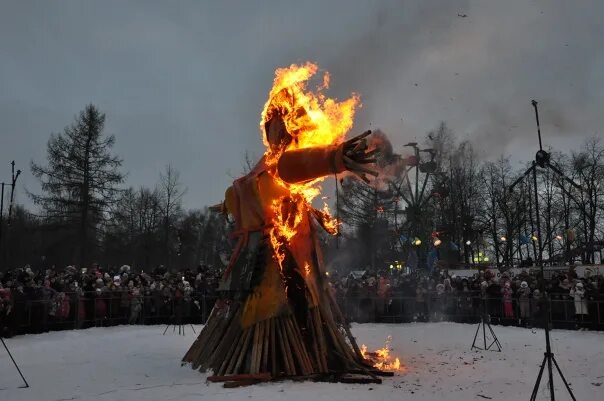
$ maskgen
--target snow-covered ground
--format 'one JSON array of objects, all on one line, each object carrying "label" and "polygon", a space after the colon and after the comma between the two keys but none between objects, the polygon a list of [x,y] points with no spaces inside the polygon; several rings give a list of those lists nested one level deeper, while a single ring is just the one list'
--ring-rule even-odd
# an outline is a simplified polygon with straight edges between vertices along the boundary
[{"label": "snow-covered ground", "polygon": [[[163,401],[214,400],[303,400],[307,401],[340,400],[440,400],[520,400],[529,398],[543,355],[544,331],[493,326],[504,348],[502,353],[469,350],[476,326],[451,323],[412,324],[361,324],[352,326],[359,342],[367,344],[370,350],[381,347],[386,337],[392,336],[393,353],[399,356],[404,365],[404,371],[380,385],[279,382],[226,390],[219,384],[206,383],[205,375],[179,364],[181,358],[196,336],[188,325],[185,337],[173,334],[171,329],[163,336],[164,326],[127,326],[47,333],[40,335],[28,335],[6,340],[14,356],[31,385],[30,389],[19,389],[20,379],[4,349],[0,349],[0,401],[75,400],[159,400]],[[558,362],[572,385],[578,400],[600,400],[604,386],[604,333],[555,330],[553,334],[553,346]],[[556,376],[557,400],[570,399]],[[539,399],[548,399],[544,379]]]}]

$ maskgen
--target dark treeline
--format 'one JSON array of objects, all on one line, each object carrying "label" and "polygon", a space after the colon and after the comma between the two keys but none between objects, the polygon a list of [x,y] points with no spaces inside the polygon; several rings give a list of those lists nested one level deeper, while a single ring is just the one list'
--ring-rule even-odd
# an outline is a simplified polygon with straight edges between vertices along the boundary
[{"label": "dark treeline", "polygon": [[[511,194],[507,189],[527,168],[514,168],[507,156],[491,161],[481,160],[470,142],[458,140],[444,122],[437,129],[427,134],[423,143],[406,145],[400,153],[395,152],[383,133],[375,136],[382,150],[377,164],[383,175],[369,185],[350,177],[341,178],[337,205],[338,215],[343,223],[342,235],[336,240],[329,240],[326,258],[333,267],[346,270],[364,269],[369,266],[379,270],[395,262],[415,268],[442,266],[485,264],[500,267],[532,264],[538,257],[534,194],[531,180],[522,181]],[[201,264],[223,267],[230,250],[228,221],[207,209],[183,210],[182,199],[186,191],[177,171],[170,164],[160,173],[155,187],[128,186],[121,159],[114,154],[115,136],[103,133],[105,117],[94,105],[88,105],[63,132],[49,136],[46,160],[31,161],[31,172],[41,182],[41,192],[29,194],[36,206],[31,211],[20,205],[13,206],[10,219],[4,219],[0,258],[2,269],[18,268],[28,264],[35,268],[72,265],[87,267],[96,262],[109,268],[127,264],[137,269],[149,269],[162,265],[172,270],[193,268]],[[581,192],[549,170],[540,168],[537,176],[543,259],[552,264],[580,261],[585,264],[600,262],[604,235],[604,143],[598,138],[589,139],[567,154],[551,151],[552,163],[583,187]]]},{"label": "dark treeline", "polygon": [[220,256],[225,250],[226,224],[222,217],[211,213],[206,209],[183,210],[181,201],[186,189],[180,181],[179,172],[168,164],[163,172],[158,172],[158,181],[154,187],[125,187],[125,175],[121,167],[123,161],[112,153],[116,137],[103,133],[105,117],[94,105],[88,105],[62,133],[52,134],[47,144],[47,160],[31,162],[31,172],[41,183],[41,192],[28,194],[36,205],[35,212],[16,204],[9,219],[4,219],[0,259],[3,270],[21,267],[28,264],[35,268],[63,267],[69,264],[88,268],[93,262],[109,267],[118,267],[124,264],[132,265],[139,269],[148,269],[163,265],[167,268],[174,269],[184,266],[193,268],[201,264],[220,266]]},{"label": "dark treeline", "polygon": [[[385,268],[397,261],[412,268],[457,267],[480,264],[502,268],[513,266],[530,266],[538,259],[539,250],[537,234],[535,198],[532,176],[525,177],[511,193],[508,188],[531,164],[514,168],[507,156],[491,161],[481,160],[470,142],[458,140],[444,122],[437,129],[427,134],[423,144],[408,143],[402,155],[394,153],[388,143],[384,146],[382,169],[385,177],[368,186],[350,177],[341,180],[338,204],[340,216],[346,225],[337,251],[330,252],[331,260],[337,267],[346,269]],[[604,234],[604,142],[599,138],[590,138],[566,155],[549,149],[552,164],[582,187],[580,191],[550,170],[538,168],[537,179],[541,230],[542,258],[546,264],[584,263],[601,263]]]}]

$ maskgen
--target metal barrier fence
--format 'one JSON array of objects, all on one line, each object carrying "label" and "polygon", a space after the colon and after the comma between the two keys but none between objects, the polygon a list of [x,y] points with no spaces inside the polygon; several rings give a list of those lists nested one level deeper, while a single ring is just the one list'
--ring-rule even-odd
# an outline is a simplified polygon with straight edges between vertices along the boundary
[{"label": "metal barrier fence", "polygon": [[[196,294],[191,301],[170,299],[154,296],[140,296],[140,303],[126,304],[118,297],[89,297],[66,293],[69,306],[57,312],[52,300],[32,300],[14,301],[11,313],[7,316],[0,313],[0,329],[12,334],[37,333],[53,330],[77,329],[125,324],[204,324],[216,300],[216,296]],[[483,310],[490,314],[492,324],[542,326],[544,305],[532,299],[525,301],[514,299],[509,306],[500,298],[484,298],[459,294],[444,296],[425,296],[421,301],[414,297],[396,296],[387,298],[373,297],[344,297],[336,299],[340,308],[350,321],[363,323],[374,322],[399,323],[415,321],[447,321],[471,323],[478,321]],[[567,329],[586,328],[594,330],[604,330],[604,300],[586,300],[586,315],[575,315],[575,300],[553,298],[550,307],[550,317],[554,327]]]},{"label": "metal barrier fence", "polygon": [[121,297],[103,296],[80,296],[75,293],[66,293],[69,307],[61,309],[61,304],[57,304],[52,300],[13,300],[11,313],[7,315],[0,314],[0,330],[8,331],[8,335],[43,332],[57,330],[79,329],[93,327],[103,327],[124,324],[204,324],[216,300],[216,297],[200,295],[189,301],[182,299],[165,299],[164,297],[148,296],[139,297],[140,302],[134,305],[129,301],[125,304]]},{"label": "metal barrier fence", "polygon": [[[543,324],[544,301],[533,299],[522,300],[514,299],[509,303],[500,298],[487,298],[457,294],[442,296],[433,294],[420,300],[415,297],[396,296],[384,299],[377,297],[352,298],[344,297],[338,299],[338,303],[349,320],[355,322],[375,322],[398,323],[417,321],[433,321],[478,322],[484,309],[491,318],[491,322],[497,324],[524,326],[539,326]],[[549,309],[550,319],[554,328],[574,329],[583,328],[595,330],[604,330],[604,300],[586,300],[583,305],[577,305],[573,299],[552,296]],[[577,315],[575,309],[576,305],[581,313]]]}]

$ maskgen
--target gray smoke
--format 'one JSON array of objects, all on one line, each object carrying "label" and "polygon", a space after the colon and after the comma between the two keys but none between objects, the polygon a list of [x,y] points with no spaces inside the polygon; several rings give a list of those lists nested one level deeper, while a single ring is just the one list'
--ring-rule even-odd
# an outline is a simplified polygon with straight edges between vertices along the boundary
[{"label": "gray smoke", "polygon": [[539,101],[542,128],[546,142],[553,145],[567,143],[562,139],[574,136],[586,137],[597,132],[599,111],[604,105],[599,79],[603,78],[604,55],[602,42],[595,39],[604,35],[604,26],[595,10],[603,7],[602,3],[592,1],[586,2],[591,8],[576,7],[562,1],[551,2],[547,1],[472,2],[459,0],[409,2],[381,1],[359,29],[350,36],[350,42],[334,51],[325,66],[332,71],[334,85],[359,91],[364,106],[356,123],[362,129],[376,124],[390,132],[395,149],[410,140],[419,139],[442,120],[464,139],[470,139],[484,157],[495,157],[503,153],[516,153],[531,156],[537,141],[534,114],[530,101],[534,98]]}]

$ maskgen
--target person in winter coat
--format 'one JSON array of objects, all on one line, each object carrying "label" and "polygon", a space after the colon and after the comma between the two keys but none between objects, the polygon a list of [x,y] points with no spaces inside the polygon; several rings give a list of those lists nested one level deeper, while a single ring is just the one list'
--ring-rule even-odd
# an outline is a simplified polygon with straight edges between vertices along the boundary
[{"label": "person in winter coat", "polygon": [[434,321],[442,321],[444,313],[446,301],[445,285],[439,282],[436,287],[434,314]]},{"label": "person in winter coat", "polygon": [[514,318],[512,298],[513,298],[513,293],[510,282],[507,281],[501,291],[503,296],[503,302],[504,316],[507,318]]},{"label": "person in winter coat", "polygon": [[586,328],[580,326],[587,320],[588,312],[588,308],[586,300],[586,296],[584,286],[582,282],[577,282],[575,286],[571,288],[569,294],[574,300],[575,313],[576,317],[580,330]]},{"label": "person in winter coat", "polygon": [[522,281],[518,290],[518,298],[520,311],[520,315],[519,324],[521,324],[521,320],[525,325],[530,316],[530,301],[529,296],[530,298],[531,291],[526,281]]},{"label": "person in winter coat", "polygon": [[462,286],[460,290],[457,295],[458,305],[458,309],[462,316],[462,322],[467,322],[472,310],[473,303],[472,302],[472,294],[468,286],[468,282],[465,278],[462,282]]},{"label": "person in winter coat", "polygon": [[531,308],[533,319],[538,322],[541,315],[541,294],[539,289],[534,289],[532,294],[531,303]]},{"label": "person in winter coat", "polygon": [[416,297],[415,302],[416,300],[415,309],[416,313],[413,320],[426,321],[426,302],[425,297],[426,299],[427,290],[423,287],[422,283],[419,283],[416,289]]},{"label": "person in winter coat", "polygon": [[108,290],[101,278],[95,280],[95,300],[94,305],[95,309],[94,311],[96,323],[98,326],[102,325],[107,316],[107,296]]},{"label": "person in winter coat", "polygon": [[140,290],[138,287],[134,287],[129,290],[130,300],[130,311],[129,324],[137,324],[142,310],[142,298]]},{"label": "person in winter coat", "polygon": [[11,337],[9,326],[9,322],[10,316],[12,309],[12,302],[10,289],[4,289],[0,281],[0,337]]}]

